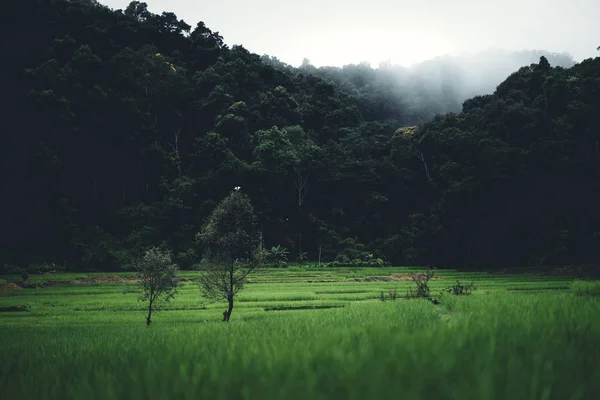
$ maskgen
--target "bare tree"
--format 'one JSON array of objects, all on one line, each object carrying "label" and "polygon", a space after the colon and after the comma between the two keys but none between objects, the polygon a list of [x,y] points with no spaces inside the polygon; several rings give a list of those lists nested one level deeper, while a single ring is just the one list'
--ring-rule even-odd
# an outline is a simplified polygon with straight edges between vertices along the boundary
[{"label": "bare tree", "polygon": [[234,299],[236,295],[243,287],[248,275],[254,271],[261,263],[261,253],[260,249],[261,239],[260,229],[249,198],[241,192],[237,186],[231,193],[216,206],[205,225],[197,236],[197,241],[206,247],[202,263],[203,273],[200,280],[203,296],[212,300],[224,300],[228,302],[228,309],[223,312],[223,321],[229,322],[234,305]]}]

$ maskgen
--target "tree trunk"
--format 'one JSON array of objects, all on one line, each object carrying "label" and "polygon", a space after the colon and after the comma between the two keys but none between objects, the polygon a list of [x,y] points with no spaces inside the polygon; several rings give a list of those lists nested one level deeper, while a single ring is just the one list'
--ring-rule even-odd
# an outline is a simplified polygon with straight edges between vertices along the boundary
[{"label": "tree trunk", "polygon": [[263,227],[263,223],[261,220],[261,226],[260,231],[261,237],[260,244],[260,248],[261,254],[264,249],[264,240]]},{"label": "tree trunk", "polygon": [[149,326],[151,322],[152,306],[152,300],[149,305],[149,309],[148,307],[149,312],[147,318],[146,317],[147,322],[147,326]]},{"label": "tree trunk", "polygon": [[229,322],[230,317],[232,312],[234,300],[234,276],[233,274],[235,261],[232,261],[229,272],[229,280],[230,288],[229,292],[227,296],[228,302],[228,309],[224,315],[224,322]]},{"label": "tree trunk", "polygon": [[318,256],[318,264],[320,267],[321,263],[321,257],[322,245],[319,245]]},{"label": "tree trunk", "polygon": [[233,309],[234,301],[233,296],[230,296],[228,300],[228,308],[224,316],[224,322],[229,322],[230,317]]}]

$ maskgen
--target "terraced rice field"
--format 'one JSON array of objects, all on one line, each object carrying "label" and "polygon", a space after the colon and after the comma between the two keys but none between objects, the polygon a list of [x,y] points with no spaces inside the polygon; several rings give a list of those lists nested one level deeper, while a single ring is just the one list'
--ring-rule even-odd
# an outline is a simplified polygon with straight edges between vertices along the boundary
[{"label": "terraced rice field", "polygon": [[490,274],[483,272],[438,271],[430,286],[434,295],[457,280],[475,283],[478,290],[471,296],[442,296],[440,305],[419,299],[380,302],[380,293],[396,289],[400,297],[414,286],[408,274],[422,270],[415,268],[350,269],[290,267],[286,269],[266,270],[253,276],[237,299],[230,324],[220,322],[225,304],[204,302],[196,281],[198,272],[183,272],[181,286],[175,299],[153,316],[153,325],[145,327],[144,304],[137,301],[136,294],[122,294],[129,274],[64,274],[31,276],[32,281],[45,281],[44,288],[10,290],[6,283],[0,295],[0,309],[28,310],[0,312],[0,398],[15,399],[93,398],[104,399],[200,399],[368,399],[386,397],[409,399],[594,399],[600,391],[600,302],[596,282],[575,283],[572,277],[523,274]]}]

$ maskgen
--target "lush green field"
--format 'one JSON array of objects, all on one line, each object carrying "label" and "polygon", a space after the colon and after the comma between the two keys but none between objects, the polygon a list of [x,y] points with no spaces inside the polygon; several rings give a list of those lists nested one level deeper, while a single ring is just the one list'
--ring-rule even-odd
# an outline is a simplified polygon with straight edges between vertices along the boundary
[{"label": "lush green field", "polygon": [[201,299],[194,272],[182,273],[183,283],[176,298],[153,317],[152,326],[145,327],[144,304],[138,303],[135,294],[122,294],[126,274],[49,275],[33,276],[29,279],[47,282],[44,288],[0,292],[0,307],[28,306],[29,312],[0,312],[0,398],[13,399],[58,398],[113,399],[164,399],[168,398],[211,399],[371,399],[380,398],[431,399],[594,399],[600,392],[600,301],[596,282],[576,282],[571,290],[572,278],[557,276],[516,275],[439,271],[430,285],[434,294],[457,280],[474,281],[479,290],[469,297],[443,296],[439,306],[425,300],[378,301],[380,292],[396,289],[401,296],[412,286],[406,268],[362,269],[288,268],[255,274],[237,300],[230,324],[220,322],[225,304],[207,304]]}]

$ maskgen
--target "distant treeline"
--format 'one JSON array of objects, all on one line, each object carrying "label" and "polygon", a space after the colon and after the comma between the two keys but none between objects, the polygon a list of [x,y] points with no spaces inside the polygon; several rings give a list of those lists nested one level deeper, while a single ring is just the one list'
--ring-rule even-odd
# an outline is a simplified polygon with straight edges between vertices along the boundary
[{"label": "distant treeline", "polygon": [[124,11],[114,11],[91,0],[23,0],[6,6],[0,76],[5,128],[0,138],[2,188],[0,266],[57,263],[71,269],[117,269],[155,244],[172,248],[177,263],[185,268],[196,262],[204,250],[195,246],[194,237],[217,202],[238,185],[250,197],[260,220],[265,247],[280,245],[290,250],[291,258],[347,261],[375,257],[397,264],[435,264],[441,267],[495,267],[598,262],[600,251],[600,58],[587,60],[572,67],[571,57],[537,52],[519,53],[511,76],[503,65],[490,66],[491,79],[480,78],[480,68],[465,69],[460,58],[435,59],[409,70],[386,65],[376,70],[362,64],[338,68],[290,67],[271,57],[253,54],[240,46],[227,47],[222,37],[201,22],[192,27],[171,13],[151,14],[144,3],[132,2]]}]

